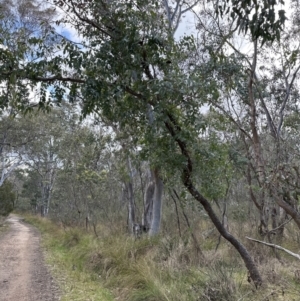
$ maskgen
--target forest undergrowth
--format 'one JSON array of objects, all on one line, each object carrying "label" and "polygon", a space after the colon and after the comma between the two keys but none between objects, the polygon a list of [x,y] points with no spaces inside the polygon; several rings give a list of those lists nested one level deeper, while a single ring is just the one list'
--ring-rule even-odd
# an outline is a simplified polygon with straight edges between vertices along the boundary
[{"label": "forest undergrowth", "polygon": [[[152,301],[191,301],[195,300],[206,301],[267,301],[278,300],[295,301],[300,300],[300,262],[287,254],[247,240],[246,236],[255,236],[255,229],[245,222],[242,226],[233,224],[230,229],[241,238],[255,260],[263,279],[263,287],[258,289],[250,281],[243,263],[234,249],[222,239],[218,245],[218,234],[214,231],[204,231],[205,235],[196,234],[202,252],[201,256],[187,233],[180,240],[175,233],[163,234],[154,238],[145,236],[139,239],[134,239],[126,234],[123,226],[113,228],[99,223],[96,230],[98,238],[92,230],[88,231],[79,227],[62,227],[44,218],[27,215],[25,220],[34,225],[41,231],[47,260],[53,271],[64,294],[61,301],[91,300]],[[290,224],[286,231],[282,246],[296,253],[299,249],[298,237],[292,235],[297,232]],[[204,220],[200,227],[210,229],[211,225]]]},{"label": "forest undergrowth", "polygon": [[0,235],[6,232],[8,228],[6,224],[3,222],[5,222],[5,218],[1,216],[0,217]]}]

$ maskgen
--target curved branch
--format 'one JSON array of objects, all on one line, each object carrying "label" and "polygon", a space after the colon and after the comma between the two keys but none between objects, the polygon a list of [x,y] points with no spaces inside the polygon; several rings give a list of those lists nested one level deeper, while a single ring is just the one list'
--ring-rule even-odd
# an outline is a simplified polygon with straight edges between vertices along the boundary
[{"label": "curved branch", "polygon": [[70,1],[72,8],[73,13],[74,13],[79,20],[88,24],[92,26],[92,27],[97,29],[102,33],[110,37],[112,37],[112,34],[111,34],[102,28],[101,27],[101,26],[92,20],[84,17],[75,9],[75,5],[74,5],[73,1]]},{"label": "curved branch", "polygon": [[165,125],[170,134],[176,142],[180,149],[182,154],[186,160],[186,164],[182,167],[182,180],[183,184],[189,192],[203,207],[207,213],[214,225],[222,236],[231,243],[241,256],[249,272],[250,276],[254,283],[257,288],[262,284],[262,280],[256,266],[249,253],[242,243],[226,230],[217,216],[209,202],[196,188],[192,180],[192,173],[193,167],[192,160],[190,156],[188,148],[185,142],[180,139],[181,129],[177,122],[174,118],[170,113],[166,112],[167,117],[168,115],[168,120],[165,121]]},{"label": "curved branch", "polygon": [[219,109],[234,123],[238,128],[248,139],[252,141],[252,137],[244,130],[237,120],[236,120],[221,106],[215,103],[212,104]]}]

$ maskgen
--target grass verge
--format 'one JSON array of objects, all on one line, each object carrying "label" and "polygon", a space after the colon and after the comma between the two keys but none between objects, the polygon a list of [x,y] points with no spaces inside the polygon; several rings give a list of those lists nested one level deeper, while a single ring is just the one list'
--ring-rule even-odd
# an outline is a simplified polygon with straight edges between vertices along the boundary
[{"label": "grass verge", "polygon": [[[204,251],[205,259],[201,259],[196,256],[192,243],[183,242],[177,238],[166,237],[146,238],[135,240],[121,231],[112,233],[111,229],[99,225],[97,232],[101,234],[97,239],[94,235],[77,228],[64,229],[47,220],[36,217],[27,216],[26,221],[37,227],[42,233],[44,246],[46,250],[48,263],[53,267],[53,271],[63,292],[62,301],[114,300],[125,301],[236,301],[280,300],[285,301],[300,300],[300,280],[294,277],[294,271],[300,270],[299,263],[290,258],[283,258],[283,265],[272,255],[272,251],[248,242],[250,251],[257,258],[261,258],[261,262],[257,263],[264,279],[264,286],[257,291],[252,283],[247,282],[247,272],[242,261],[230,245],[224,242],[220,246],[217,252],[210,249]],[[206,245],[204,240],[201,245]]]},{"label": "grass verge", "polygon": [[10,230],[9,229],[8,223],[6,222],[4,221],[6,221],[6,217],[0,216],[0,237],[6,233],[6,231]]},{"label": "grass verge", "polygon": [[46,251],[46,260],[50,267],[55,278],[56,278],[62,292],[61,301],[110,301],[115,300],[109,290],[101,286],[101,282],[95,280],[95,275],[83,268],[84,259],[82,257],[79,251],[76,254],[75,249],[80,249],[82,252],[89,247],[90,237],[85,237],[85,241],[80,242],[75,240],[79,233],[76,234],[72,231],[65,232],[65,231],[50,221],[49,220],[27,215],[25,221],[37,227],[42,232],[42,244]]}]

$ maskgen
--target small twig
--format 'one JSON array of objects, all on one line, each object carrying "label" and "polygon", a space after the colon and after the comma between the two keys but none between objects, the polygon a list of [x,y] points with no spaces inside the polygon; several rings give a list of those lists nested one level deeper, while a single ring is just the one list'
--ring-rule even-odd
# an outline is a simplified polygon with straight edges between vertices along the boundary
[{"label": "small twig", "polygon": [[289,250],[282,247],[281,246],[269,243],[268,243],[258,240],[248,237],[245,237],[249,240],[263,244],[276,249],[281,250],[300,260],[300,255],[292,252]]},{"label": "small twig", "polygon": [[199,255],[203,258],[201,259],[205,259],[204,255],[201,248],[197,238],[195,235],[190,223],[187,215],[184,209],[183,205],[177,192],[174,188],[173,191],[175,195],[178,200],[184,217],[187,225],[190,231],[190,233],[192,237],[194,244],[195,247],[198,255]]},{"label": "small twig", "polygon": [[249,292],[245,294],[245,295],[238,299],[238,301],[242,301],[245,297],[254,292],[250,291]]},{"label": "small twig", "polygon": [[179,232],[179,236],[182,237],[181,232],[180,220],[179,215],[178,208],[176,200],[172,194],[171,189],[168,191],[170,191],[170,195],[173,201],[174,201],[176,213],[177,219],[178,228]]},{"label": "small twig", "polygon": [[274,232],[279,229],[283,226],[290,222],[292,219],[291,217],[290,219],[289,219],[277,227],[269,231],[270,232]]}]

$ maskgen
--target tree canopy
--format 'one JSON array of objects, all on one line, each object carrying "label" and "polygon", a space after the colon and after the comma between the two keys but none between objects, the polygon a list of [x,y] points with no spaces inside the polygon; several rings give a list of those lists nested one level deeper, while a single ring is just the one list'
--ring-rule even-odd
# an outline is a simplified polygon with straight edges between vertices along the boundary
[{"label": "tree canopy", "polygon": [[[221,235],[232,244],[242,257],[253,281],[257,287],[262,281],[254,262],[243,244],[228,231],[214,209],[211,200],[226,198],[235,171],[239,171],[247,182],[250,197],[260,213],[260,233],[269,235],[269,212],[274,212],[273,232],[279,229],[278,206],[291,216],[300,228],[300,218],[296,207],[297,199],[284,193],[294,185],[298,187],[297,169],[293,180],[287,183],[283,166],[293,165],[294,161],[287,158],[288,150],[282,146],[282,139],[288,138],[295,143],[288,121],[296,117],[298,91],[295,87],[299,69],[297,40],[299,32],[295,22],[285,28],[286,18],[282,1],[218,1],[205,3],[199,2],[143,0],[131,1],[91,1],[59,0],[50,2],[44,7],[32,1],[1,3],[0,54],[1,108],[5,114],[14,115],[35,109],[46,110],[53,106],[64,106],[66,102],[77,108],[82,119],[92,115],[113,132],[118,145],[127,155],[127,176],[122,179],[132,206],[134,202],[130,188],[134,179],[130,165],[132,159],[147,160],[155,186],[153,194],[153,213],[161,209],[154,201],[162,195],[163,183],[180,182],[183,198],[189,193],[203,208]],[[78,193],[83,195],[88,190],[94,191],[94,179],[105,182],[107,171],[100,172],[85,160],[95,161],[103,153],[98,150],[101,139],[94,134],[82,130],[76,156],[72,158],[64,151],[65,159],[55,143],[76,139],[76,135],[62,137],[59,116],[54,121],[58,126],[50,136],[43,135],[27,148],[27,156],[42,180],[44,204],[48,205],[57,170],[75,167],[71,175],[80,187]],[[187,11],[195,15],[195,33],[175,37],[176,30]],[[56,31],[64,25],[75,30],[76,40]],[[84,202],[86,208],[95,207],[96,197],[89,193],[89,200]],[[71,191],[75,189],[66,179],[63,172],[58,175]],[[82,210],[74,196],[70,208],[76,207],[80,216]],[[270,139],[272,147],[267,148],[261,139]],[[284,117],[287,111],[289,115],[284,131]],[[247,44],[243,47],[236,46],[241,39]],[[56,191],[57,195],[64,195],[62,188]],[[251,49],[249,55],[244,49]],[[278,63],[271,62],[278,57]]]}]

